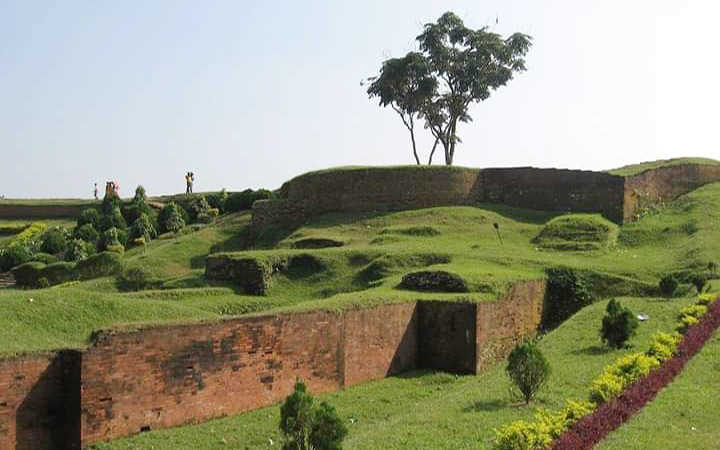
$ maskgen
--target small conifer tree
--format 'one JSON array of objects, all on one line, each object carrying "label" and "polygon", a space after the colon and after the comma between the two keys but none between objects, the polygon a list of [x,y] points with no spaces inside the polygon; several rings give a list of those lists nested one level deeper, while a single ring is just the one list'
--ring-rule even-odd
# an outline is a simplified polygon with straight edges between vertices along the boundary
[{"label": "small conifer tree", "polygon": [[638,325],[638,321],[632,311],[627,308],[622,306],[617,300],[611,299],[606,308],[606,315],[602,318],[601,339],[606,345],[615,348],[622,348],[631,337],[635,335]]},{"label": "small conifer tree", "polygon": [[550,373],[550,366],[534,340],[526,340],[515,347],[508,357],[508,364],[506,368],[506,372],[512,381],[514,385],[520,392],[526,404],[530,402],[535,395],[546,382]]}]

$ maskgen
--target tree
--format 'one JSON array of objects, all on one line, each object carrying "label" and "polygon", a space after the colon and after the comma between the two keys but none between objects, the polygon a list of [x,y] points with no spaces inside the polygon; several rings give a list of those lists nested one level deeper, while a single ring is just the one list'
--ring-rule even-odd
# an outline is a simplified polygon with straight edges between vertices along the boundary
[{"label": "tree", "polygon": [[619,349],[623,347],[627,341],[635,334],[638,327],[638,321],[633,312],[626,307],[623,307],[616,299],[611,299],[606,308],[606,315],[602,318],[601,339],[606,345]]},{"label": "tree", "polygon": [[402,58],[385,60],[380,75],[367,80],[371,82],[367,92],[370,98],[378,97],[382,106],[390,105],[398,113],[411,134],[415,159],[419,163],[415,146],[414,123],[415,118],[422,118],[436,141],[428,162],[430,163],[438,141],[443,145],[446,165],[452,165],[457,144],[460,140],[457,133],[458,122],[470,122],[469,108],[472,103],[487,100],[491,92],[511,80],[515,72],[526,70],[524,57],[531,45],[531,37],[521,33],[515,33],[506,38],[490,31],[485,27],[475,30],[466,27],[461,19],[452,12],[446,12],[436,22],[424,25],[424,31],[416,38],[421,52],[411,52]]},{"label": "tree", "polygon": [[335,408],[326,402],[322,402],[318,405],[314,405],[314,398],[308,393],[305,385],[301,380],[297,380],[293,393],[287,397],[281,408],[281,417],[279,427],[285,438],[283,450],[341,450],[341,443],[348,431],[337,414]]},{"label": "tree", "polygon": [[535,342],[531,340],[526,340],[514,348],[508,357],[508,364],[506,368],[506,372],[515,386],[520,392],[527,405],[533,397],[546,382],[550,373],[550,368],[549,364]]}]

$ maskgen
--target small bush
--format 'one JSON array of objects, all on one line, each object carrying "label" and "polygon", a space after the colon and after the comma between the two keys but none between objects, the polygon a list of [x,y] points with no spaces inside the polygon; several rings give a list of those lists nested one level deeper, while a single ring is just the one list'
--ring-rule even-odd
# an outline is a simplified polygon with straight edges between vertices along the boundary
[{"label": "small bush", "polygon": [[122,269],[122,258],[118,253],[112,252],[102,252],[89,257],[77,263],[75,270],[79,278],[84,280],[119,274]]},{"label": "small bush", "polygon": [[550,373],[550,366],[535,342],[531,340],[526,340],[514,348],[508,357],[508,364],[506,368],[506,372],[515,386],[520,392],[527,405],[541,387],[546,383]]},{"label": "small bush", "polygon": [[668,274],[661,279],[659,283],[659,287],[660,291],[664,296],[669,297],[673,296],[677,288],[678,288],[679,282],[675,275],[671,274]]},{"label": "small bush", "polygon": [[554,328],[585,306],[589,305],[592,301],[589,288],[584,281],[575,270],[569,268],[558,267],[546,269],[547,281],[547,285],[546,306],[544,310],[543,326],[550,329]]},{"label": "small bush", "polygon": [[130,239],[134,240],[142,238],[144,241],[143,243],[150,241],[158,235],[148,216],[143,213],[133,224],[130,230],[129,237]]},{"label": "small bush", "polygon": [[676,326],[677,331],[684,334],[688,328],[699,323],[701,317],[706,314],[708,309],[706,305],[698,304],[686,307],[681,310],[678,316],[679,322],[677,328]]},{"label": "small bush", "polygon": [[32,261],[39,262],[46,264],[51,264],[57,262],[58,262],[58,258],[54,255],[40,252],[34,255]]},{"label": "small bush", "polygon": [[158,216],[158,222],[161,233],[170,232],[176,232],[180,230],[185,226],[187,219],[183,215],[184,210],[180,206],[173,202],[170,202],[162,209]]},{"label": "small bush", "polygon": [[333,406],[325,402],[321,402],[316,407],[313,397],[308,393],[305,384],[298,379],[292,394],[287,397],[281,408],[281,417],[279,427],[284,436],[283,450],[340,450],[342,441],[347,434],[348,430],[342,422]]},{"label": "small bush", "polygon": [[100,224],[101,216],[98,210],[94,208],[89,208],[84,210],[83,210],[77,220],[77,228],[81,227],[85,225],[92,225],[93,228],[98,229]]},{"label": "small bush", "polygon": [[404,289],[423,291],[444,292],[468,292],[469,288],[465,280],[457,274],[445,271],[418,271],[404,275],[399,286]]},{"label": "small bush", "polygon": [[636,353],[622,357],[606,368],[600,376],[593,381],[590,391],[590,401],[598,405],[606,402],[615,397],[629,385],[647,375],[654,369],[660,366],[660,362],[656,358],[643,353]]},{"label": "small bush", "polygon": [[674,353],[681,338],[680,334],[673,334],[658,332],[652,336],[650,348],[646,352],[647,355],[655,358],[659,361],[664,361],[671,358]]},{"label": "small bush", "polygon": [[122,246],[119,239],[119,233],[117,228],[112,227],[104,231],[98,244],[98,248],[101,250],[107,250],[111,246]]},{"label": "small bush", "polygon": [[12,269],[12,273],[17,285],[23,287],[35,287],[41,275],[41,271],[47,266],[45,264],[38,262],[29,262],[17,266]]},{"label": "small bush", "polygon": [[17,266],[28,262],[32,260],[36,253],[36,246],[31,242],[23,244],[22,243],[11,245],[4,249],[0,249],[0,272],[5,272]]},{"label": "small bush", "polygon": [[119,208],[114,208],[110,213],[106,214],[101,218],[99,227],[101,231],[106,231],[111,228],[123,229],[127,229],[127,224]]},{"label": "small bush", "polygon": [[134,266],[123,269],[117,279],[117,285],[119,289],[126,291],[137,291],[161,287],[162,281],[157,279],[150,271],[138,266]]},{"label": "small bush", "polygon": [[618,349],[623,347],[630,338],[634,335],[639,324],[637,319],[631,310],[624,307],[615,299],[611,299],[606,308],[606,315],[602,318],[601,336],[601,340],[607,345]]},{"label": "small bush", "polygon": [[211,193],[206,196],[208,202],[212,208],[218,209],[219,213],[225,213],[225,204],[227,200],[228,196],[227,192],[224,189],[217,193]]},{"label": "small bush", "polygon": [[87,223],[80,226],[76,227],[73,233],[73,237],[77,239],[95,244],[97,244],[100,237],[99,233],[93,224]]},{"label": "small bush", "polygon": [[69,262],[57,262],[46,266],[41,272],[40,276],[45,278],[49,281],[50,285],[54,285],[65,282],[76,280],[77,276],[74,270],[76,264]]},{"label": "small bush", "polygon": [[41,237],[40,250],[45,253],[52,254],[57,254],[65,252],[67,250],[70,234],[68,230],[63,227],[53,227],[47,230]]},{"label": "small bush", "polygon": [[73,239],[70,243],[66,252],[64,256],[65,261],[75,262],[80,261],[96,253],[96,248],[94,244],[90,242],[86,242],[82,240],[78,239]]}]

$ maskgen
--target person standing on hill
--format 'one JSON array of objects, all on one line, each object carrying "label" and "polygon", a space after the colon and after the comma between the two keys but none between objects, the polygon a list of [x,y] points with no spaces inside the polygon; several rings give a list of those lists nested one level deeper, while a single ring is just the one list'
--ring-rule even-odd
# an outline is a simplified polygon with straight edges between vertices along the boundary
[{"label": "person standing on hill", "polygon": [[185,176],[186,186],[186,194],[190,194],[192,189],[191,173],[189,172],[187,172]]},{"label": "person standing on hill", "polygon": [[194,177],[194,173],[192,172],[190,172],[190,192],[192,195],[193,191]]},{"label": "person standing on hill", "polygon": [[98,188],[97,183],[94,183],[94,199],[97,200],[98,200]]}]

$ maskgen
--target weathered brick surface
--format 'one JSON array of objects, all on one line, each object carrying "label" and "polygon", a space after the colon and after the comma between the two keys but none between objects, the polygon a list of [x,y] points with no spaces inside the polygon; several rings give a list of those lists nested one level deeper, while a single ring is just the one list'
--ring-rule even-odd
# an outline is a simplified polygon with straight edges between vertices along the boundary
[{"label": "weathered brick surface", "polygon": [[2,204],[0,201],[0,218],[25,218],[23,219],[31,218],[35,219],[50,218],[54,218],[77,217],[85,209],[93,206],[89,204],[81,205],[14,205]]},{"label": "weathered brick surface", "polygon": [[477,303],[476,326],[476,373],[480,372],[489,365],[505,357],[519,340],[527,336],[531,336],[535,334],[541,323],[545,297],[546,283],[543,279],[516,283],[503,298],[493,303]]},{"label": "weathered brick surface", "polygon": [[631,220],[638,210],[644,206],[662,201],[670,201],[705,184],[713,182],[720,181],[720,166],[688,165],[678,165],[650,170],[626,179],[624,203],[624,217],[626,221]]},{"label": "weathered brick surface", "polygon": [[351,386],[365,381],[381,379],[387,376],[418,368],[418,322],[415,302],[409,304],[387,305],[374,308],[350,310],[344,314],[344,386]]},{"label": "weathered brick surface", "polygon": [[80,433],[79,419],[80,399],[79,381],[80,353],[71,351],[36,355],[30,355],[0,360],[0,449],[25,449],[30,450],[79,449]]},{"label": "weathered brick surface", "polygon": [[476,304],[427,301],[418,303],[418,310],[420,335],[419,348],[419,367],[433,369],[459,373],[474,373],[475,369],[476,349]]}]

